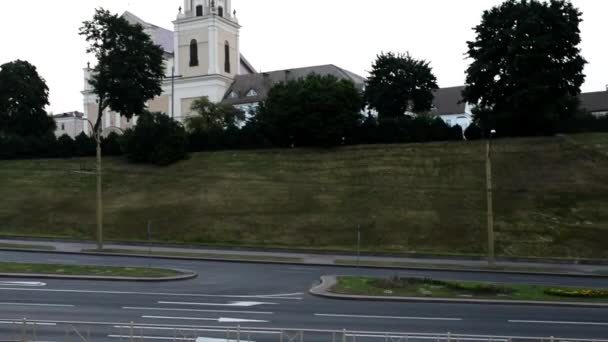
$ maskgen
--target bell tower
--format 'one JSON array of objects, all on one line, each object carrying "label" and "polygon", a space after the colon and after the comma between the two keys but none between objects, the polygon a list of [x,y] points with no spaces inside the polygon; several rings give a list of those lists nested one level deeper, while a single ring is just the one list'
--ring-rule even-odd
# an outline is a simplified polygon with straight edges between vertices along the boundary
[{"label": "bell tower", "polygon": [[239,73],[240,61],[239,34],[240,28],[236,15],[231,6],[231,0],[184,0],[184,5],[177,18],[174,22],[174,44],[176,73],[185,77],[197,77],[211,75],[221,75],[233,79]]}]

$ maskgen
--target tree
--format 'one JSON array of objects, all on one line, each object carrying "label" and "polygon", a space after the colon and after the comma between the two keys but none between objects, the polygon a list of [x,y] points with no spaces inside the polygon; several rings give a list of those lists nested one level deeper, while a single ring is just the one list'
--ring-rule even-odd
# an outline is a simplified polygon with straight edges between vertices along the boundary
[{"label": "tree", "polygon": [[98,114],[93,131],[98,132],[100,128],[103,111],[109,108],[114,111],[129,119],[144,112],[146,102],[162,93],[161,85],[164,77],[163,56],[162,48],[154,44],[141,25],[132,25],[125,19],[102,9],[97,9],[92,21],[85,21],[80,29],[80,35],[84,36],[89,45],[86,52],[94,54],[97,59],[97,64],[93,69],[90,83],[94,92],[98,97]]},{"label": "tree", "polygon": [[77,136],[74,140],[75,150],[75,155],[80,157],[89,156],[94,156],[95,154],[96,143],[94,138],[89,136],[83,132]]},{"label": "tree", "polygon": [[434,96],[433,92],[438,88],[436,79],[428,62],[415,59],[408,54],[396,54],[390,53],[378,55],[373,65],[366,87],[364,98],[371,108],[378,112],[381,119],[398,117],[402,116],[408,111],[416,113],[427,112],[431,109]]},{"label": "tree", "polygon": [[478,140],[482,138],[483,137],[483,133],[481,128],[475,123],[474,123],[470,125],[469,125],[465,131],[464,133],[466,140]]},{"label": "tree", "polygon": [[257,116],[258,124],[268,137],[275,145],[284,146],[336,146],[350,141],[361,117],[362,100],[359,93],[351,81],[340,80],[331,75],[323,76],[312,74],[303,79],[294,80],[276,85],[270,90],[267,100],[260,106]]},{"label": "tree", "polygon": [[48,98],[49,90],[45,82],[38,73],[36,67],[26,61],[17,60],[0,66],[0,133],[5,135],[14,134],[22,136],[42,136],[48,133],[52,133],[56,129],[55,121],[46,113],[45,108],[49,103]]},{"label": "tree", "polygon": [[97,229],[98,250],[103,250],[103,210],[101,152],[102,134],[102,113],[108,108],[129,119],[144,112],[146,102],[162,93],[161,84],[164,76],[163,55],[163,50],[152,42],[150,38],[141,25],[132,25],[125,19],[100,8],[96,10],[93,20],[84,22],[80,30],[80,35],[84,36],[89,45],[86,53],[93,53],[97,59],[97,64],[94,69],[89,82],[98,98],[98,111],[96,121],[93,125],[93,135],[97,144],[96,152],[97,162]]},{"label": "tree", "polygon": [[205,96],[194,101],[191,106],[191,110],[197,114],[186,118],[186,126],[189,132],[198,131],[223,130],[235,125],[240,121],[245,121],[245,114],[233,106],[224,104],[214,104]]},{"label": "tree", "polygon": [[126,131],[123,137],[124,149],[124,153],[130,161],[138,163],[152,163],[162,166],[166,166],[186,158],[187,154],[187,137],[186,132],[183,126],[165,114],[161,113],[144,113],[139,116],[137,125],[134,129]]},{"label": "tree", "polygon": [[578,46],[581,41],[579,26],[582,14],[567,0],[553,0],[546,2],[535,0],[508,0],[501,5],[484,12],[481,23],[475,29],[476,39],[468,43],[468,57],[473,60],[467,71],[467,85],[463,93],[464,100],[479,106],[474,117],[485,132],[495,128],[503,135],[525,135],[544,134],[553,132],[558,122],[573,115],[577,109],[577,100],[584,78],[583,69],[586,62],[581,55]]}]

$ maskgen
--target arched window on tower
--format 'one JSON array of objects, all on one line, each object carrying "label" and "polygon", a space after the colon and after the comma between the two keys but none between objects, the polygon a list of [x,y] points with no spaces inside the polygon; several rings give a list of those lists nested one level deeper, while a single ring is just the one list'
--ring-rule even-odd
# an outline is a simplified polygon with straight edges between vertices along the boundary
[{"label": "arched window on tower", "polygon": [[225,44],[225,71],[226,73],[230,73],[231,72],[230,57],[230,46],[228,41],[226,41]]},{"label": "arched window on tower", "polygon": [[218,15],[221,17],[225,16],[224,15],[224,8],[221,6],[219,6],[218,9]]},{"label": "arched window on tower", "polygon": [[198,58],[198,44],[196,40],[194,38],[190,43],[190,64],[188,64],[192,67],[197,66],[199,65]]},{"label": "arched window on tower", "polygon": [[196,5],[196,16],[198,17],[203,16],[203,7],[202,5],[198,5],[197,7]]}]

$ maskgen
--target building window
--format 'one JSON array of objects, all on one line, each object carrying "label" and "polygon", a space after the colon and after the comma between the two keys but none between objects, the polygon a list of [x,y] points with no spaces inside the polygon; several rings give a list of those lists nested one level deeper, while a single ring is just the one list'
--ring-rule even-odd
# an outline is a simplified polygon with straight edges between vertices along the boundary
[{"label": "building window", "polygon": [[238,98],[238,94],[237,93],[233,91],[233,92],[230,93],[229,98],[233,99]]},{"label": "building window", "polygon": [[65,130],[65,126],[62,122],[61,126],[61,130],[64,131]]},{"label": "building window", "polygon": [[221,17],[225,16],[224,15],[224,10],[222,6],[219,6],[218,9],[218,15]]},{"label": "building window", "polygon": [[247,94],[246,96],[249,97],[254,97],[258,96],[258,93],[253,89],[251,89]]},{"label": "building window", "polygon": [[198,58],[198,44],[196,40],[194,38],[190,43],[190,66],[192,67],[197,66],[199,65]]},{"label": "building window", "polygon": [[202,5],[198,5],[197,7],[196,5],[196,16],[199,17],[203,16],[203,7]]},{"label": "building window", "polygon": [[230,59],[230,46],[228,41],[226,41],[225,44],[225,71],[226,73],[230,73],[231,72]]}]

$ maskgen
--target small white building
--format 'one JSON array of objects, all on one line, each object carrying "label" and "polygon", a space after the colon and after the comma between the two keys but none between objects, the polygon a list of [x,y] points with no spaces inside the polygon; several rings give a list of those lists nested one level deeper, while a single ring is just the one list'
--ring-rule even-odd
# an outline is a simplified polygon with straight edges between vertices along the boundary
[{"label": "small white building", "polygon": [[605,116],[608,115],[608,84],[606,87],[606,91],[602,91],[585,93],[581,94],[580,99],[580,108],[588,112],[597,117]]},{"label": "small white building", "polygon": [[465,131],[470,126],[473,121],[472,109],[472,105],[463,101],[462,96],[462,91],[466,87],[462,86],[455,87],[441,88],[435,91],[433,105],[431,112],[439,117],[451,127],[458,125]]},{"label": "small white building", "polygon": [[86,122],[83,120],[84,114],[78,111],[74,111],[55,115],[53,115],[56,125],[55,136],[59,137],[63,135],[67,135],[71,137],[71,138],[75,138],[79,135],[85,131],[85,126]]}]

